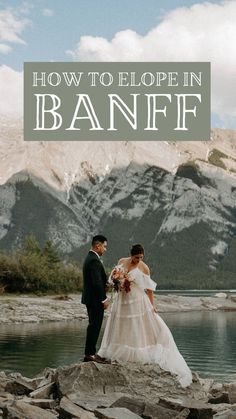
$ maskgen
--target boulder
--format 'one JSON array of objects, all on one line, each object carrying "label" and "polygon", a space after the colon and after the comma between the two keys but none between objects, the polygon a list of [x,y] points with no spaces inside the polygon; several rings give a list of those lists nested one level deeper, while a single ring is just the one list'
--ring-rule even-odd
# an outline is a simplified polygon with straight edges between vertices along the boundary
[{"label": "boulder", "polygon": [[229,402],[232,404],[236,403],[236,383],[231,383],[229,386],[228,392],[229,398]]},{"label": "boulder", "polygon": [[[145,399],[141,400],[137,398],[131,398],[123,396],[110,406],[113,407],[122,407],[126,408],[136,414],[145,418],[160,419],[172,419],[178,415],[178,411],[164,407],[158,404],[159,399],[157,398],[155,403],[146,402]],[[186,415],[182,415],[183,418],[187,417]],[[189,415],[189,409],[188,412]]]},{"label": "boulder", "polygon": [[170,398],[166,399],[160,399],[160,400],[159,404],[164,407],[171,408],[174,410],[179,410],[180,412],[184,409],[189,409],[191,419],[199,418],[202,419],[209,419],[213,418],[214,410],[212,405],[199,400],[194,400],[194,398],[191,398],[181,397],[177,399]]},{"label": "boulder", "polygon": [[188,388],[182,388],[175,376],[161,369],[157,364],[143,365],[138,363],[122,364],[115,363],[109,364],[102,364],[90,362],[61,367],[56,370],[46,369],[43,374],[33,379],[28,379],[18,374],[0,374],[0,380],[3,384],[0,390],[0,417],[11,419],[51,419],[55,418],[66,419],[74,418],[87,419],[101,418],[106,419],[133,419],[137,418],[150,419],[209,419],[214,418],[223,419],[236,418],[236,383],[226,384],[215,383],[210,379],[201,379],[197,373],[193,373],[193,382]]},{"label": "boulder", "polygon": [[136,414],[125,408],[114,407],[112,408],[100,409],[96,409],[95,412],[96,417],[100,419],[142,419],[142,417]]},{"label": "boulder", "polygon": [[213,416],[214,419],[236,419],[236,406],[232,407],[230,407],[227,409],[218,413]]},{"label": "boulder", "polygon": [[219,393],[224,391],[224,388],[222,383],[216,383],[214,382],[211,387],[209,391],[211,395],[212,393],[213,397],[214,395],[219,394]]},{"label": "boulder", "polygon": [[149,403],[148,402],[145,406],[142,417],[144,418],[159,419],[171,419],[175,418],[178,414],[178,411],[164,407],[158,404],[156,405]]},{"label": "boulder", "polygon": [[217,394],[213,397],[209,398],[208,402],[212,404],[218,404],[225,403],[229,403],[229,394],[225,392],[223,392],[218,394]]},{"label": "boulder", "polygon": [[88,411],[94,412],[93,411],[97,408],[104,408],[109,407],[117,400],[121,398],[125,394],[121,393],[117,392],[117,393],[102,394],[96,395],[98,394],[78,393],[72,393],[67,396],[69,400],[70,400],[77,405]]},{"label": "boulder", "polygon": [[227,294],[222,292],[218,292],[220,293],[216,293],[214,296],[214,297],[221,298],[227,298]]},{"label": "boulder", "polygon": [[60,396],[69,396],[72,394],[79,399],[81,395],[92,394],[95,396],[109,396],[112,394],[120,393],[129,397],[136,397],[144,399],[149,403],[158,402],[158,397],[178,397],[181,395],[203,400],[208,401],[208,394],[197,379],[192,385],[186,388],[182,388],[175,376],[161,369],[157,364],[143,365],[137,363],[123,364],[100,364],[92,362],[86,362],[88,363],[76,364],[64,367],[58,368],[57,372],[56,383]]},{"label": "boulder", "polygon": [[3,417],[5,417],[9,419],[17,419],[15,418],[24,419],[56,419],[58,416],[48,411],[46,411],[40,408],[21,401],[16,401],[11,404],[7,404],[3,409]]},{"label": "boulder", "polygon": [[57,404],[56,400],[50,399],[34,399],[26,397],[25,396],[22,400],[23,402],[31,404],[31,405],[39,407],[43,409],[52,409],[57,406]]},{"label": "boulder", "polygon": [[236,303],[236,295],[230,295],[229,298],[231,301]]},{"label": "boulder", "polygon": [[176,419],[186,419],[188,418],[190,414],[190,410],[188,408],[184,408],[175,418]]},{"label": "boulder", "polygon": [[111,405],[111,407],[122,407],[126,408],[134,413],[135,413],[140,416],[142,415],[145,409],[145,401],[138,398],[133,398],[125,396],[124,396],[120,398]]},{"label": "boulder", "polygon": [[59,410],[60,416],[61,419],[68,419],[72,418],[85,419],[94,419],[95,417],[94,413],[90,412],[89,412],[78,406],[72,402],[66,397],[63,397],[60,402],[60,406]]},{"label": "boulder", "polygon": [[55,392],[55,383],[50,383],[46,385],[38,388],[35,390],[29,393],[29,396],[32,398],[41,398],[45,399],[51,397],[49,396]]},{"label": "boulder", "polygon": [[18,377],[7,382],[6,386],[5,387],[5,391],[16,395],[27,395],[34,390],[34,386],[22,377]]}]

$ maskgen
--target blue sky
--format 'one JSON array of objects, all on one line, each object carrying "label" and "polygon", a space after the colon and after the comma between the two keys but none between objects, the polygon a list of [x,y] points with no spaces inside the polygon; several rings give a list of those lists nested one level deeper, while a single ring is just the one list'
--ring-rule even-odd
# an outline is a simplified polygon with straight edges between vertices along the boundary
[{"label": "blue sky", "polygon": [[[212,126],[236,129],[236,108],[234,96],[236,89],[235,69],[236,65],[236,0],[199,2],[188,0],[160,0],[129,0],[38,0],[34,1],[0,0],[0,87],[6,83],[18,84],[24,61],[70,61],[74,60],[89,61],[140,61],[210,61],[212,65]],[[5,106],[0,99],[0,113]]]},{"label": "blue sky", "polygon": [[[76,44],[82,35],[101,36],[110,39],[118,32],[127,29],[131,29],[142,35],[144,35],[159,23],[165,14],[170,10],[181,7],[189,7],[197,2],[193,0],[191,1],[167,0],[163,1],[149,0],[71,0],[37,0],[33,2],[27,2],[16,0],[10,0],[6,1],[0,1],[0,8],[14,8],[19,17],[31,20],[22,33],[22,37],[26,44],[15,44],[14,49],[11,53],[1,58],[0,62],[8,65],[17,70],[21,70],[23,61],[48,61],[52,60],[59,61],[72,60],[65,52]],[[53,15],[44,16],[45,10],[51,11]],[[22,12],[25,3],[26,13]]]}]

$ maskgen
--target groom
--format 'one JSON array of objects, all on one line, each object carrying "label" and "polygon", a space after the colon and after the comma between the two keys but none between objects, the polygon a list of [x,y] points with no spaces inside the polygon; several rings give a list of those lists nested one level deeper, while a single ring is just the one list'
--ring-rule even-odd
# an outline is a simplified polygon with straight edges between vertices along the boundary
[{"label": "groom", "polygon": [[92,361],[99,362],[104,362],[104,359],[100,357],[96,354],[96,346],[103,320],[104,312],[108,307],[109,303],[106,293],[106,289],[107,277],[102,263],[100,258],[105,252],[107,248],[107,240],[105,236],[101,235],[95,235],[92,240],[92,245],[83,265],[83,284],[82,303],[86,305],[88,314],[89,321],[86,338],[84,362]]}]

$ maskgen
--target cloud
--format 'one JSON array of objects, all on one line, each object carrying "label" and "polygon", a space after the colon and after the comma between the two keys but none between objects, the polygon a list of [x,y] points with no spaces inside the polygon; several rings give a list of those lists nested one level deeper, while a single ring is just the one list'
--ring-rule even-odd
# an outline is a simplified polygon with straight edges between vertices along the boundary
[{"label": "cloud", "polygon": [[74,60],[89,61],[210,61],[212,65],[212,111],[218,115],[222,121],[236,116],[236,103],[235,99],[236,83],[235,71],[236,65],[236,1],[223,1],[219,4],[209,3],[201,3],[188,7],[178,8],[166,14],[158,25],[143,37],[129,29],[116,33],[111,41],[101,37],[82,36],[75,49],[66,51]]},{"label": "cloud", "polygon": [[0,53],[5,54],[9,53],[12,49],[11,47],[5,44],[0,44]]},{"label": "cloud", "polygon": [[54,11],[52,9],[44,8],[42,11],[43,15],[47,17],[50,17],[54,15]]},{"label": "cloud", "polygon": [[1,93],[0,102],[0,115],[11,117],[22,117],[23,113],[23,72],[18,72],[3,64],[0,68],[0,89]]},{"label": "cloud", "polygon": [[29,1],[23,1],[23,2],[19,7],[20,14],[21,13],[27,15],[29,15],[31,11],[34,7],[34,5],[33,4],[28,2]]},{"label": "cloud", "polygon": [[9,8],[9,9],[0,10],[0,41],[1,45],[0,52],[5,54],[11,51],[12,48],[7,44],[12,43],[25,44],[25,42],[22,38],[21,35],[26,26],[30,23],[29,19],[23,18],[17,14],[17,11]]}]

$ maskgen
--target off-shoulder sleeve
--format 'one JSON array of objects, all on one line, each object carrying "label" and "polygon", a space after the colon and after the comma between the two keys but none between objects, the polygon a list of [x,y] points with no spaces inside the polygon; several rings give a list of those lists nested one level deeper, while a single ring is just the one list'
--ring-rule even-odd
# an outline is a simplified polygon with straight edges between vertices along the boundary
[{"label": "off-shoulder sleeve", "polygon": [[144,289],[149,289],[154,291],[155,290],[157,285],[155,281],[150,278],[150,276],[143,273],[143,285]]},{"label": "off-shoulder sleeve", "polygon": [[138,274],[137,271],[133,271],[135,275],[134,276],[134,281],[140,288],[145,289],[155,290],[157,285],[156,282],[151,279],[150,276],[145,274],[139,270],[138,269]]}]

